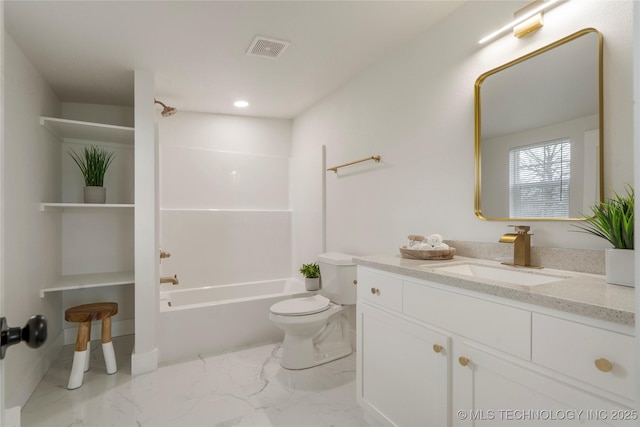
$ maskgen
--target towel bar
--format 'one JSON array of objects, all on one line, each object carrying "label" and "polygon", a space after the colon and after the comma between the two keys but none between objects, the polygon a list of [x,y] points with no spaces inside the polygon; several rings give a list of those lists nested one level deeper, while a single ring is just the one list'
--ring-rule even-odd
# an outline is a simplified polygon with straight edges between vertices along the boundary
[{"label": "towel bar", "polygon": [[379,155],[377,156],[373,156],[363,159],[347,163],[327,169],[327,171],[333,171],[337,173],[337,169],[348,166],[367,161],[372,160],[376,162],[380,162],[381,158]]}]

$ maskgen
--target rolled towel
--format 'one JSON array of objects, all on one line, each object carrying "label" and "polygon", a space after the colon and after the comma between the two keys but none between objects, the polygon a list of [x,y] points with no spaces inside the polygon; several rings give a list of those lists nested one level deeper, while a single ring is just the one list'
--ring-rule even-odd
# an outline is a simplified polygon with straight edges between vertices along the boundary
[{"label": "rolled towel", "polygon": [[448,250],[451,248],[445,243],[440,243],[440,244],[434,247],[433,249],[436,250]]},{"label": "rolled towel", "polygon": [[409,235],[408,237],[407,248],[412,249],[421,249],[424,243],[425,243],[424,238],[424,236],[418,235]]},{"label": "rolled towel", "polygon": [[442,244],[442,236],[438,234],[433,234],[427,237],[427,243],[434,248]]},{"label": "rolled towel", "polygon": [[425,241],[419,243],[422,243],[415,248],[417,249],[424,250],[428,250],[432,249],[432,246]]}]

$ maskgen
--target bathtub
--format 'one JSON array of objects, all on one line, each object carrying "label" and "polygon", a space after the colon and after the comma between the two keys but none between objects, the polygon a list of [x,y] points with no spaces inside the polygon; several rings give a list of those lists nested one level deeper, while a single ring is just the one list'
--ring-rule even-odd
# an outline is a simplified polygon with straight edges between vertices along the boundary
[{"label": "bathtub", "polygon": [[202,287],[161,291],[158,333],[158,356],[161,363],[196,357],[201,354],[216,354],[239,348],[281,341],[285,334],[269,320],[269,309],[271,305],[281,300],[298,296],[311,295],[305,289],[303,281],[292,279],[273,280]]}]

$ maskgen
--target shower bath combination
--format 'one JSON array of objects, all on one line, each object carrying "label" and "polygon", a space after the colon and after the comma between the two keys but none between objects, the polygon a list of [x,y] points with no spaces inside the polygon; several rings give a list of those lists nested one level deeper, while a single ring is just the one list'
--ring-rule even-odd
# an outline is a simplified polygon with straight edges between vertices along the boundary
[{"label": "shower bath combination", "polygon": [[158,99],[154,99],[154,103],[156,104],[160,104],[163,108],[163,109],[161,113],[162,117],[169,117],[173,115],[177,112],[177,109],[173,107],[169,106],[168,106],[162,102],[157,100]]}]

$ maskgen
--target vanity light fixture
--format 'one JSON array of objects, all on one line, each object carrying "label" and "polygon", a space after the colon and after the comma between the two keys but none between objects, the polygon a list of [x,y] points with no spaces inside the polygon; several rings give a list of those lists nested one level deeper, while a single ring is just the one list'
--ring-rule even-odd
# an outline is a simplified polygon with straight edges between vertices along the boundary
[{"label": "vanity light fixture", "polygon": [[525,7],[519,10],[514,13],[515,19],[509,23],[497,30],[481,39],[478,43],[483,44],[493,39],[499,35],[511,29],[514,31],[514,36],[521,37],[542,27],[543,23],[542,21],[543,11],[549,8],[553,5],[560,2],[560,0],[549,0],[545,1],[541,0],[537,0]]},{"label": "vanity light fixture", "polygon": [[249,102],[244,100],[236,100],[233,105],[238,108],[245,108],[249,106]]}]

